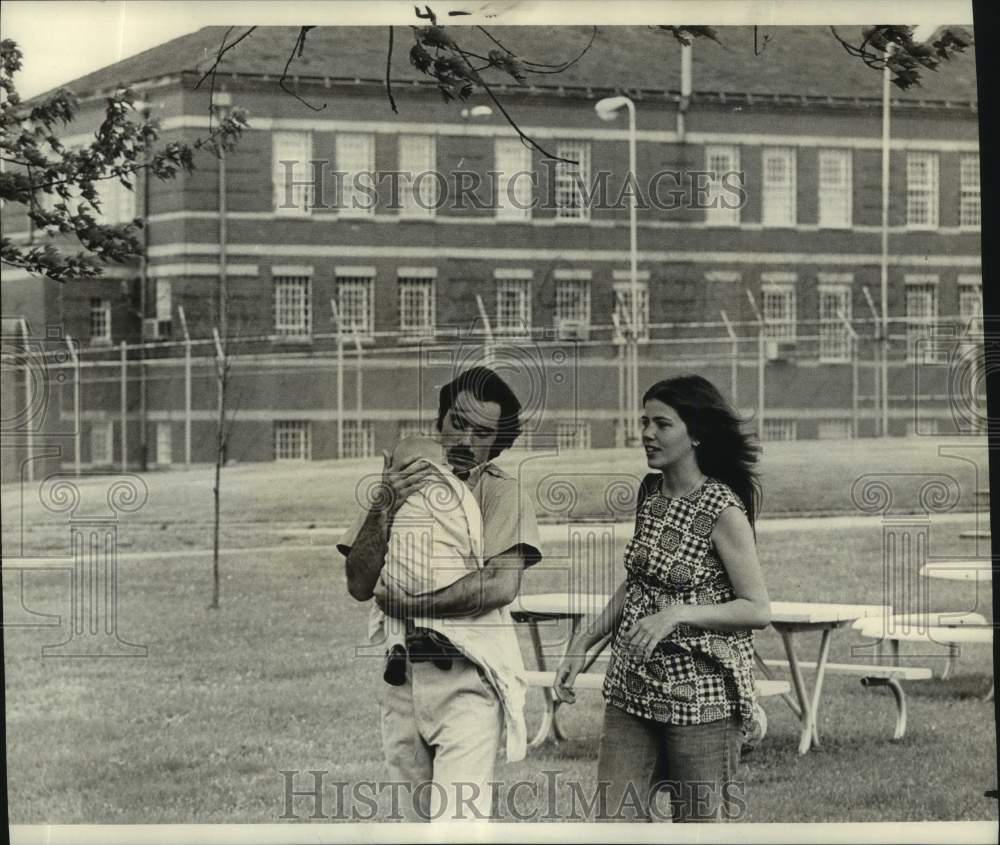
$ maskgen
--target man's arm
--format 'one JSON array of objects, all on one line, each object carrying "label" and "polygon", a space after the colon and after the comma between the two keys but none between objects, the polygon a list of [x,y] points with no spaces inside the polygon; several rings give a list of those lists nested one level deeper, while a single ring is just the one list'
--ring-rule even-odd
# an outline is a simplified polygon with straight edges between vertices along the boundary
[{"label": "man's arm", "polygon": [[380,509],[372,509],[365,520],[346,558],[346,572],[348,593],[356,600],[365,601],[372,597],[374,589],[383,568],[388,544],[388,533],[390,521],[386,512]]},{"label": "man's arm", "polygon": [[420,617],[475,616],[511,603],[518,593],[523,572],[529,563],[520,547],[515,547],[486,561],[482,569],[470,572],[451,584],[434,592],[411,596],[379,582],[374,589],[375,600],[387,614],[403,618]]}]

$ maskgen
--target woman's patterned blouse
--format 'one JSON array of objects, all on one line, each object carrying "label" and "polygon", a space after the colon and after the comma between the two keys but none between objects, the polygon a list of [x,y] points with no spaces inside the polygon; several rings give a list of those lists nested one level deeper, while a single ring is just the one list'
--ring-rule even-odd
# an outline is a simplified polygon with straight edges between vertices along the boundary
[{"label": "woman's patterned blouse", "polygon": [[656,721],[680,725],[700,724],[738,714],[748,735],[756,729],[756,696],[753,677],[753,635],[750,629],[727,632],[680,625],[657,646],[649,660],[630,654],[619,637],[641,618],[673,604],[718,604],[736,599],[735,591],[710,538],[720,513],[729,506],[746,508],[728,485],[711,478],[685,497],[670,498],[661,494],[658,473],[644,479],[645,499],[640,502],[634,535],[626,547],[627,594],[621,621],[612,639],[612,656],[603,687],[605,701],[635,715]]}]

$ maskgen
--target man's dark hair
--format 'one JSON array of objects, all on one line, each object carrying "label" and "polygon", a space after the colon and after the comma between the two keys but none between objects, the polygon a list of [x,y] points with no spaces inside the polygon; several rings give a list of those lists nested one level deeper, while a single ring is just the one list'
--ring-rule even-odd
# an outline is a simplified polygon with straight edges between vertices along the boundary
[{"label": "man's dark hair", "polygon": [[488,458],[493,459],[513,444],[521,432],[520,414],[521,410],[520,402],[505,381],[490,368],[476,366],[465,371],[440,389],[438,414],[436,426],[438,433],[442,431],[444,418],[460,393],[468,391],[479,401],[497,403],[500,407],[500,416],[497,436]]}]

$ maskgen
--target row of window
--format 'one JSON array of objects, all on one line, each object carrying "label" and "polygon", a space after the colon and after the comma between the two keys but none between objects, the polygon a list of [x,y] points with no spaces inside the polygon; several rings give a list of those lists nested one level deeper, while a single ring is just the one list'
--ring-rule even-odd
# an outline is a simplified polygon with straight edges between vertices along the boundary
[{"label": "row of window", "polygon": [[[273,206],[277,213],[290,216],[309,214],[315,200],[315,185],[311,182],[312,132],[279,131],[272,134]],[[399,135],[398,167],[401,174],[398,199],[401,217],[431,217],[435,215],[438,184],[435,179],[419,175],[436,171],[436,148],[434,135]],[[494,170],[498,175],[494,207],[497,220],[526,220],[532,218],[533,182],[532,151],[516,138],[499,138],[494,141]],[[593,188],[590,141],[556,141],[553,151],[558,158],[574,160],[576,164],[557,162],[554,169],[554,202],[556,219],[587,221],[590,217]],[[797,225],[797,148],[784,146],[763,147],[761,151],[762,191],[761,224],[771,228]],[[849,228],[853,222],[853,150],[841,148],[818,149],[818,226],[825,228]],[[735,226],[741,223],[741,209],[733,189],[740,186],[740,147],[736,145],[708,145],[705,150],[705,169],[709,175],[705,220],[708,225]],[[374,133],[339,133],[335,139],[335,169],[344,174],[338,204],[341,213],[365,216],[375,212],[358,174],[374,174]],[[914,229],[936,229],[939,224],[939,153],[926,151],[906,152],[905,226]],[[980,224],[980,183],[978,154],[960,156],[959,226],[976,229]]]},{"label": "row of window", "polygon": [[[819,353],[821,360],[846,361],[850,354],[850,335],[845,324],[853,319],[853,274],[820,274],[818,291]],[[275,334],[287,338],[309,338],[313,327],[313,297],[310,273],[273,278],[273,317]],[[495,281],[492,331],[503,336],[527,336],[532,328],[532,271],[511,270]],[[762,276],[761,299],[765,338],[778,342],[794,342],[797,337],[797,273],[773,272]],[[425,275],[400,275],[397,281],[401,336],[412,339],[433,338],[436,332],[436,280],[429,269]],[[563,338],[586,339],[592,322],[590,271],[560,271],[573,278],[556,278],[554,322]],[[374,270],[370,274],[337,276],[336,297],[340,322],[345,331],[366,339],[374,332]],[[904,310],[911,350],[921,338],[929,337],[939,316],[937,275],[906,276]],[[958,315],[963,324],[982,314],[981,276],[965,275],[959,277]],[[615,342],[621,342],[633,317],[631,281],[614,281],[615,304],[612,319]],[[111,343],[111,300],[97,297],[91,299],[90,316],[91,341],[97,343]],[[156,280],[156,323],[170,323],[172,307],[171,280]],[[649,341],[649,282],[639,281],[636,308],[640,339]]]},{"label": "row of window", "polygon": [[[312,442],[311,423],[307,420],[278,420],[273,423],[273,458],[280,461],[307,461],[312,459]],[[344,420],[342,436],[344,458],[365,458],[375,456],[374,426],[370,420]],[[114,453],[114,421],[99,420],[92,423],[90,429],[91,463],[95,466],[109,466],[116,463]],[[591,422],[585,420],[556,422],[555,446],[560,452],[591,448]],[[766,416],[763,428],[763,441],[792,441],[798,439],[798,419]],[[155,426],[155,461],[160,467],[174,464],[172,422],[160,422]],[[849,439],[855,436],[853,421],[848,418],[828,418],[817,421],[817,439]],[[431,434],[431,425],[414,420],[405,420],[399,424],[398,434],[400,438],[417,434]],[[935,418],[907,424],[907,434],[938,434],[939,427]],[[525,433],[515,443],[515,449],[531,449],[534,444],[530,433]],[[615,420],[615,446],[625,445],[620,430],[620,422]],[[551,440],[547,440],[546,447],[551,447]]]}]

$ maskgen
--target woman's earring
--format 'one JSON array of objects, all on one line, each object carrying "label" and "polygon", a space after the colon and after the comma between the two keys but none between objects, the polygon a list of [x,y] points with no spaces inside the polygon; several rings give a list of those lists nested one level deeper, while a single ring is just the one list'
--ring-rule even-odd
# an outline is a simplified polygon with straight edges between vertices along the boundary
[{"label": "woman's earring", "polygon": [[696,448],[700,445],[700,441],[694,440],[692,442],[692,446]]}]

